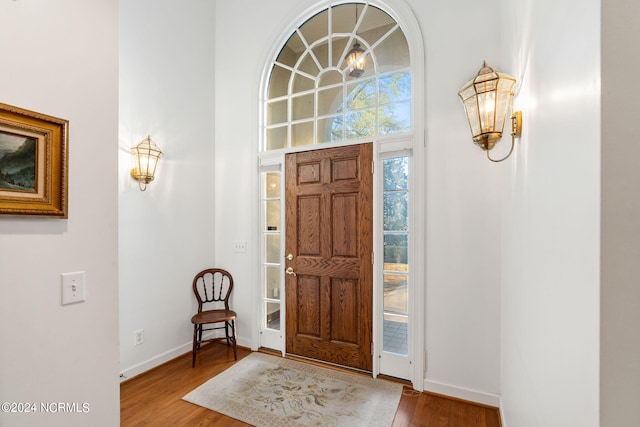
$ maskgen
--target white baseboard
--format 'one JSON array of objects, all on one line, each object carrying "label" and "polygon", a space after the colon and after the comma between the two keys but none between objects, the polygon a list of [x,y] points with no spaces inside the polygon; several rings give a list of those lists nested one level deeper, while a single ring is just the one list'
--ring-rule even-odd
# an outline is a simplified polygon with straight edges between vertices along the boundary
[{"label": "white baseboard", "polygon": [[192,343],[190,342],[167,351],[131,367],[125,369],[120,372],[120,382],[127,380],[171,360],[192,350]]},{"label": "white baseboard", "polygon": [[424,380],[424,390],[430,392],[448,396],[489,406],[500,407],[500,396],[496,394],[479,391],[465,388],[442,383],[436,381]]},{"label": "white baseboard", "polygon": [[[127,380],[169,361],[192,351],[192,341],[189,342],[160,354],[133,366],[125,369],[120,372],[120,382]],[[237,337],[237,343],[239,346],[250,347],[250,341]],[[211,337],[214,333],[210,332],[209,335],[203,334],[203,338]]]},{"label": "white baseboard", "polygon": [[502,402],[502,398],[500,396],[500,404],[499,409],[500,415],[501,427],[507,427],[507,423]]}]

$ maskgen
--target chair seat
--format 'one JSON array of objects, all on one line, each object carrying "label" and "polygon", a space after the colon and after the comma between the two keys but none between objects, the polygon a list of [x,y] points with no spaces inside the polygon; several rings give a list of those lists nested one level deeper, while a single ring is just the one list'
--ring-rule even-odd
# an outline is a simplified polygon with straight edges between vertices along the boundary
[{"label": "chair seat", "polygon": [[237,316],[235,312],[231,310],[220,309],[218,310],[210,310],[201,312],[194,315],[190,321],[194,324],[200,324],[215,323],[219,322],[235,320]]}]

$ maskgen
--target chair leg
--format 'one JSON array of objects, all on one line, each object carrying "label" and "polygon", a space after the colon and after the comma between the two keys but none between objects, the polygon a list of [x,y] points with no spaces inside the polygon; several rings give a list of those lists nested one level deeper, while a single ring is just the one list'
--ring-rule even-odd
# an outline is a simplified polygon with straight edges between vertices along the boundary
[{"label": "chair leg", "polygon": [[197,348],[199,351],[202,342],[203,326],[204,325],[200,324],[198,326],[198,339]]},{"label": "chair leg", "polygon": [[232,337],[234,356],[234,360],[237,360],[237,347],[236,336],[235,321],[232,320],[231,325],[232,333]]},{"label": "chair leg", "polygon": [[193,344],[192,351],[192,368],[196,367],[195,366],[196,360],[196,356],[197,348],[199,345],[197,338],[198,336],[198,329],[199,329],[197,324],[194,324]]}]

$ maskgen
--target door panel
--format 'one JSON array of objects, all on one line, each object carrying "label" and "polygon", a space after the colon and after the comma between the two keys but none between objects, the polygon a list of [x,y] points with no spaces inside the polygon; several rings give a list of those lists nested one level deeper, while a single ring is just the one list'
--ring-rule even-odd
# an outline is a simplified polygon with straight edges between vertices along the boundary
[{"label": "door panel", "polygon": [[372,367],[372,228],[372,144],[364,144],[286,155],[286,194],[287,254],[292,254],[292,260],[285,260],[287,313],[286,334],[286,352],[293,354],[370,371]]}]

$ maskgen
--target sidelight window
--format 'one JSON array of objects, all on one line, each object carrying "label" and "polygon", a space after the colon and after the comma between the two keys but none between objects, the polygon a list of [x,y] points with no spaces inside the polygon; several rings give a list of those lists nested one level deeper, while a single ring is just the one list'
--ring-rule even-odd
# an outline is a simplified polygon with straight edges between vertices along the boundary
[{"label": "sidelight window", "polygon": [[387,352],[403,355],[408,355],[408,317],[409,275],[409,157],[403,156],[383,159],[383,243],[384,247],[383,296],[383,350]]}]

